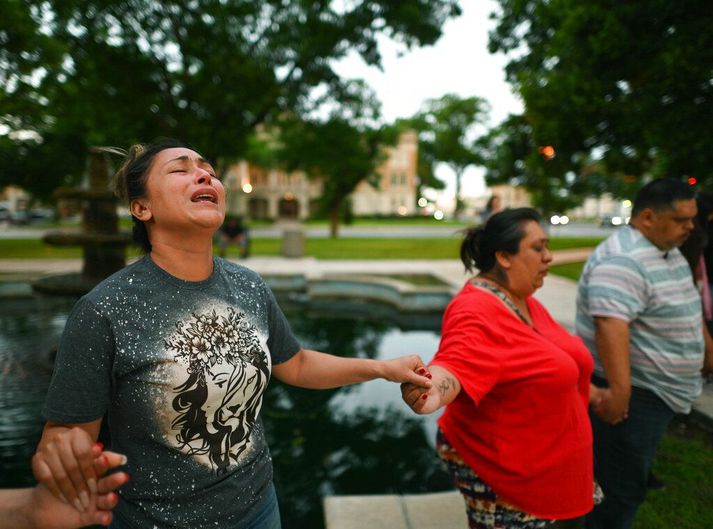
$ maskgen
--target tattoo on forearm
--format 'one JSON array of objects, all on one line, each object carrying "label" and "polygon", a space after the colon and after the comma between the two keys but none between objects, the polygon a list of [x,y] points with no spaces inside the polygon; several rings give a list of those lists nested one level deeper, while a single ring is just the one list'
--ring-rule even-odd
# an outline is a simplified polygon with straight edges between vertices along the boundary
[{"label": "tattoo on forearm", "polygon": [[455,388],[455,379],[448,377],[446,377],[439,383],[437,387],[441,396],[445,396],[449,389]]}]

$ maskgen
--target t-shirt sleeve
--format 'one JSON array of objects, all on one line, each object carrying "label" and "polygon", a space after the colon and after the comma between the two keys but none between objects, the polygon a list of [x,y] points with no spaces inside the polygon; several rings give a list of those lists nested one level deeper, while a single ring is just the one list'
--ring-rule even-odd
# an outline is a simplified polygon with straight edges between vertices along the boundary
[{"label": "t-shirt sleeve", "polygon": [[488,309],[467,307],[463,300],[455,299],[445,312],[440,346],[431,364],[443,367],[457,377],[462,388],[473,401],[477,403],[487,394],[498,381],[501,372],[503,339],[498,339],[497,332],[493,327],[497,318],[487,316]]},{"label": "t-shirt sleeve", "polygon": [[604,260],[592,269],[589,279],[588,294],[589,312],[594,317],[607,317],[620,319],[629,322],[634,320],[647,307],[648,290],[646,281],[638,264],[632,259],[626,256],[613,256]]},{"label": "t-shirt sleeve", "polygon": [[268,306],[268,338],[267,343],[271,356],[273,364],[277,364],[282,363],[288,360],[302,348],[294,335],[286,318],[269,287],[264,284]]},{"label": "t-shirt sleeve", "polygon": [[82,298],[76,304],[70,314],[61,338],[55,362],[54,370],[43,410],[44,417],[49,421],[61,423],[77,423],[90,422],[102,417],[107,409],[111,393],[114,352],[114,336],[109,322],[88,299]]}]

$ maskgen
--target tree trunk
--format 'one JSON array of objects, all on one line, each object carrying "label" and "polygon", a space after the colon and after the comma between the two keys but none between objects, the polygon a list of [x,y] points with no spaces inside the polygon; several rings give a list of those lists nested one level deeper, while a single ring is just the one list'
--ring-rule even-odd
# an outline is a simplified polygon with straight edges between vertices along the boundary
[{"label": "tree trunk", "polygon": [[461,197],[461,179],[463,172],[462,170],[455,170],[455,203],[454,216],[456,220],[460,220],[462,216],[463,204]]},{"label": "tree trunk", "polygon": [[339,222],[339,218],[340,206],[338,205],[330,209],[329,214],[329,219],[330,237],[334,239],[338,238]]}]

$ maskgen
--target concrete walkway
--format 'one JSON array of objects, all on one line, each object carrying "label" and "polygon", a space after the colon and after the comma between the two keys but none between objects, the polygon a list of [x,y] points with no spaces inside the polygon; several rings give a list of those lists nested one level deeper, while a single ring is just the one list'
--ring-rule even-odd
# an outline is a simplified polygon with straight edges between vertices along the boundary
[{"label": "concrete walkway", "polygon": [[[349,496],[329,497],[324,500],[325,521],[327,529],[467,529],[465,513],[461,495],[455,492],[409,495]],[[309,258],[252,257],[239,262],[265,276],[301,276],[313,280],[337,274],[382,275],[430,274],[449,285],[453,294],[460,289],[467,277],[459,260],[320,260]],[[574,326],[576,285],[573,281],[550,274],[536,296],[548,309],[555,319],[571,330]],[[81,268],[81,260],[26,260],[0,259],[0,273],[22,276],[78,272]],[[713,384],[707,384],[704,393],[694,406],[693,418],[713,430]],[[586,259],[590,251],[572,250],[556,252],[554,263],[580,262]]]}]

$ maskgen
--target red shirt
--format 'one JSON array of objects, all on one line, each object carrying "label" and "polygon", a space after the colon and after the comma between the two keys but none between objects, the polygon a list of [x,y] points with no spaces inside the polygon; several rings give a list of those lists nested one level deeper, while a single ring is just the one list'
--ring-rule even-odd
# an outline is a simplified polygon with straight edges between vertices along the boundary
[{"label": "red shirt", "polygon": [[543,306],[532,297],[526,299],[534,327],[528,326],[495,295],[467,283],[461,292],[451,301],[444,315],[441,344],[432,364],[442,366],[458,378],[462,389],[458,397],[448,406],[438,422],[449,442],[463,459],[503,500],[532,515],[547,519],[565,519],[580,516],[591,510],[593,490],[592,435],[588,416],[589,384],[593,366],[591,355],[581,341],[555,322]]}]

